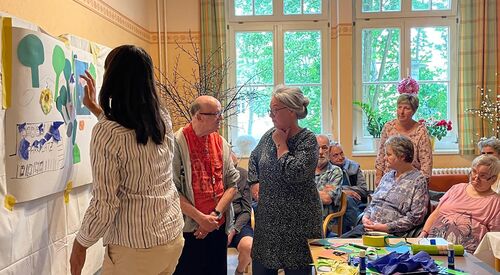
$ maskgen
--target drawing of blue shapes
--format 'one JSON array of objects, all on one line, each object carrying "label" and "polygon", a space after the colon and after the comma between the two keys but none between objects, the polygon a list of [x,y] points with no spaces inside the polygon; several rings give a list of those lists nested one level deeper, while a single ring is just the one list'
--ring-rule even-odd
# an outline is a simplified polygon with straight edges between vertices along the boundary
[{"label": "drawing of blue shapes", "polygon": [[20,133],[25,130],[26,124],[28,123],[21,123],[23,124],[18,124],[18,129],[19,133]]},{"label": "drawing of blue shapes", "polygon": [[24,138],[23,137],[20,141],[19,146],[19,154],[22,159],[27,160],[29,159],[29,151],[30,143]]},{"label": "drawing of blue shapes", "polygon": [[38,130],[40,134],[44,132],[44,124],[42,123],[40,123],[39,127],[38,125]]},{"label": "drawing of blue shapes", "polygon": [[[79,115],[90,115],[90,111],[83,105],[84,89],[84,88],[79,81],[76,81],[75,93],[76,95],[76,114]],[[75,74],[76,76],[85,75],[85,72],[88,68],[88,63],[75,59]]]},{"label": "drawing of blue shapes", "polygon": [[48,141],[52,138],[52,134],[49,132],[47,132],[44,137],[44,140]]},{"label": "drawing of blue shapes", "polygon": [[[57,142],[61,140],[61,136],[60,134],[59,127],[63,124],[65,123],[57,121],[55,123],[54,121],[50,128],[48,134],[50,133],[53,139]],[[47,141],[49,140],[46,137]]]},{"label": "drawing of blue shapes", "polygon": [[48,141],[44,138],[40,140],[40,148]]},{"label": "drawing of blue shapes", "polygon": [[36,141],[33,141],[32,147],[39,149],[40,142],[38,140],[34,140]]}]

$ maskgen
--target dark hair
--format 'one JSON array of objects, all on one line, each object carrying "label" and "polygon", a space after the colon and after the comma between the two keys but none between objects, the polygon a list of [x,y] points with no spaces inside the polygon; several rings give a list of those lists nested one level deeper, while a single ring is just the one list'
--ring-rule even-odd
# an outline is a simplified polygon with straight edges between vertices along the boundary
[{"label": "dark hair", "polygon": [[150,137],[157,145],[163,142],[166,131],[166,126],[160,114],[160,104],[156,90],[153,69],[153,64],[151,58],[144,49],[131,45],[122,45],[112,50],[107,57],[105,63],[105,70],[103,82],[99,97],[99,103],[106,117],[111,120],[115,121],[126,128],[135,130],[137,142],[145,145]]}]

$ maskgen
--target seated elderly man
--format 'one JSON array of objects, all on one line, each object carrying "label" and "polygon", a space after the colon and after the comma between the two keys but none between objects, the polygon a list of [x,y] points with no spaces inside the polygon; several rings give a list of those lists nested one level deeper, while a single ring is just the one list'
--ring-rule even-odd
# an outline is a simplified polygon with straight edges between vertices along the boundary
[{"label": "seated elderly man", "polygon": [[[491,137],[486,139],[482,139],[478,144],[481,154],[485,154],[492,155],[500,159],[500,140],[495,137]],[[493,190],[498,194],[500,194],[500,182],[498,179],[492,186],[492,190]]]},{"label": "seated elderly man", "polygon": [[401,236],[405,235],[409,231],[422,224],[427,213],[429,201],[426,178],[421,171],[413,167],[412,163],[414,156],[414,149],[412,141],[408,138],[404,136],[392,136],[385,143],[385,153],[386,162],[391,170],[383,176],[378,187],[373,195],[370,205],[366,208],[362,219],[362,223],[343,235],[344,238],[354,238],[359,237],[367,231],[379,231]]},{"label": "seated elderly man", "polygon": [[348,205],[343,220],[343,232],[346,232],[352,229],[356,224],[360,211],[363,211],[366,205],[368,192],[365,178],[359,164],[356,162],[345,157],[341,145],[337,142],[332,142],[330,146],[330,155],[329,153],[330,162],[341,168],[343,173],[342,184],[342,191],[348,195]]},{"label": "seated elderly man", "polygon": [[500,195],[496,194],[491,188],[498,178],[500,171],[500,160],[493,156],[489,155],[481,155],[473,160],[470,178],[468,183],[457,184],[451,187],[441,199],[437,208],[432,213],[427,220],[419,237],[440,237],[444,238],[450,242],[463,245],[466,251],[470,253],[474,252],[482,238],[487,232],[494,231],[500,231]]},{"label": "seated elderly man", "polygon": [[341,184],[342,180],[342,170],[329,162],[329,147],[330,141],[327,135],[319,135],[316,137],[319,148],[318,161],[315,173],[315,180],[317,188],[318,189],[323,208],[323,219],[329,214],[339,210],[340,200],[342,192]]}]

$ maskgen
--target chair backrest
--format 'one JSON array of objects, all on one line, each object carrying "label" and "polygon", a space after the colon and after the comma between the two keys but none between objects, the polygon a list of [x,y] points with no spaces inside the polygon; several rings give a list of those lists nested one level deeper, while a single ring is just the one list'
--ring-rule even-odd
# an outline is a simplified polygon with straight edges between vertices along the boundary
[{"label": "chair backrest", "polygon": [[336,227],[335,233],[339,236],[342,235],[342,218],[346,211],[347,207],[347,197],[346,193],[342,192],[341,197],[341,202],[339,211],[327,215],[323,221],[323,236],[326,237],[328,233],[328,226],[331,220],[335,218],[338,218],[337,224],[333,227]]},{"label": "chair backrest", "polygon": [[429,186],[429,190],[444,192],[448,191],[451,187],[452,186],[459,183],[463,183],[468,182],[468,175],[464,174],[444,174],[440,175],[432,175],[430,179]]}]

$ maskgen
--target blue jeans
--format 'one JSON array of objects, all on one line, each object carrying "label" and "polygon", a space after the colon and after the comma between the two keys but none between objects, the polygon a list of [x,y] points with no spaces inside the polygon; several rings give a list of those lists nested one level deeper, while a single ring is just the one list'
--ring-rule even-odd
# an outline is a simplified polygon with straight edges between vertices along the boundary
[{"label": "blue jeans", "polygon": [[362,202],[357,200],[350,196],[347,196],[347,205],[346,212],[343,217],[343,225],[342,232],[347,232],[351,230],[352,228],[356,226],[358,217],[360,213],[358,204],[361,204]]}]

